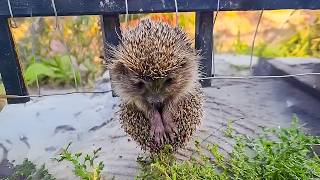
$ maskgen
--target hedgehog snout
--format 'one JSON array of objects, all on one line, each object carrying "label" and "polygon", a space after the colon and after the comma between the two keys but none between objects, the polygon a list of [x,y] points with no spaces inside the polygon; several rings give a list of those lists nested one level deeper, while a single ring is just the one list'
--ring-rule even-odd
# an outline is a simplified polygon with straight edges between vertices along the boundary
[{"label": "hedgehog snout", "polygon": [[159,95],[155,94],[156,95],[151,95],[146,97],[147,102],[151,104],[159,104],[163,103],[164,99]]}]

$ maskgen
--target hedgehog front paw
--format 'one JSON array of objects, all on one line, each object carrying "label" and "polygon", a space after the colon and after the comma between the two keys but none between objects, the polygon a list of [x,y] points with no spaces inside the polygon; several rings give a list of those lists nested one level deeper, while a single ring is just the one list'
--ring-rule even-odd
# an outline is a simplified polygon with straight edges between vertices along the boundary
[{"label": "hedgehog front paw", "polygon": [[173,121],[172,117],[170,113],[164,113],[163,116],[163,123],[166,135],[170,138],[171,141],[173,141],[175,137],[175,133],[177,136],[178,132],[177,127],[175,123]]},{"label": "hedgehog front paw", "polygon": [[159,113],[155,113],[152,118],[150,122],[151,124],[150,133],[150,137],[153,138],[158,147],[161,147],[163,144],[166,137],[165,131],[161,117]]}]

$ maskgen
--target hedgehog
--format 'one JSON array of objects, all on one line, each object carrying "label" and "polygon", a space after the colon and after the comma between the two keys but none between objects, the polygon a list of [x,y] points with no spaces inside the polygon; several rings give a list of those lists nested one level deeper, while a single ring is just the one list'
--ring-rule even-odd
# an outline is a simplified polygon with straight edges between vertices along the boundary
[{"label": "hedgehog", "polygon": [[185,146],[201,121],[203,117],[203,94],[198,81],[199,60],[201,59],[199,52],[192,47],[192,42],[184,31],[179,27],[173,27],[166,23],[153,21],[149,19],[145,19],[140,21],[137,26],[126,31],[122,35],[120,44],[109,48],[111,64],[109,65],[111,77],[111,81],[115,92],[121,99],[119,114],[119,119],[123,129],[131,138],[139,144],[142,150],[153,152],[158,152],[167,144],[171,145],[172,149],[175,151]]}]

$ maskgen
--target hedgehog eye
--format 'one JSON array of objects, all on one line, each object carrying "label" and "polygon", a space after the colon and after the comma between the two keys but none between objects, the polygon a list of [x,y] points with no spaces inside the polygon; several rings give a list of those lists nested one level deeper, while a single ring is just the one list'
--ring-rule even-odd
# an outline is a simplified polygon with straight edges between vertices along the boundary
[{"label": "hedgehog eye", "polygon": [[138,89],[142,89],[145,85],[145,83],[141,81],[140,81],[135,84],[135,85]]},{"label": "hedgehog eye", "polygon": [[183,68],[187,66],[187,62],[183,62],[185,63],[181,64],[182,69]]},{"label": "hedgehog eye", "polygon": [[167,85],[171,85],[173,81],[173,78],[167,78],[165,81],[166,86]]}]

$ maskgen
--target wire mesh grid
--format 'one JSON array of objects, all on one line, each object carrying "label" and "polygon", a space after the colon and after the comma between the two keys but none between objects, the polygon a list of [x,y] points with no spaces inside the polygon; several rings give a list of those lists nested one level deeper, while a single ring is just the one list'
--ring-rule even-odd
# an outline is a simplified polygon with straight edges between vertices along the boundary
[{"label": "wire mesh grid", "polygon": [[[213,76],[207,77],[200,77],[199,80],[205,80],[212,79],[210,80],[219,79],[231,80],[238,79],[252,80],[257,79],[270,79],[289,78],[305,76],[316,76],[320,75],[320,72],[304,73],[295,74],[279,75],[272,75],[260,76],[262,75],[257,76],[253,75],[241,76],[217,76],[215,73],[215,61],[213,61],[214,57],[214,52],[212,57],[213,65]],[[59,96],[75,94],[100,94],[109,93],[113,90],[97,91],[78,91],[78,84],[75,73],[75,68],[70,59],[70,63],[72,68],[74,78],[75,86],[76,91],[62,93],[40,94],[40,88],[38,80],[37,82],[38,94],[22,95],[0,95],[0,99],[8,99],[31,98],[37,98],[53,96]],[[249,69],[251,75],[253,71],[253,58],[255,43],[259,28],[262,17],[263,17],[264,9],[263,7],[261,11],[260,11],[251,46],[250,58],[250,62]],[[51,0],[52,6],[56,20],[55,19],[56,26],[56,30],[61,32],[61,28],[59,24],[59,18],[55,4],[55,0]],[[17,25],[14,19],[14,16],[10,4],[10,0],[7,0],[8,4],[9,11],[11,16],[11,24],[10,24],[12,28],[17,28]],[[220,0],[217,0],[217,8],[213,20],[213,29],[215,25],[218,18],[218,15],[221,9],[220,6]],[[176,27],[179,25],[179,13],[177,0],[174,0],[175,4]],[[125,0],[126,11],[125,18],[125,22],[127,28],[128,26],[128,15],[129,15],[128,11],[129,9],[127,0]],[[290,14],[287,20],[281,25],[281,30],[284,25],[288,22],[291,17],[297,10],[293,10]],[[34,28],[32,23],[32,32],[34,32]],[[262,2],[264,7],[265,0]],[[65,46],[67,44],[64,42]],[[32,17],[32,14],[29,16]],[[31,52],[34,53],[34,50]]]}]

